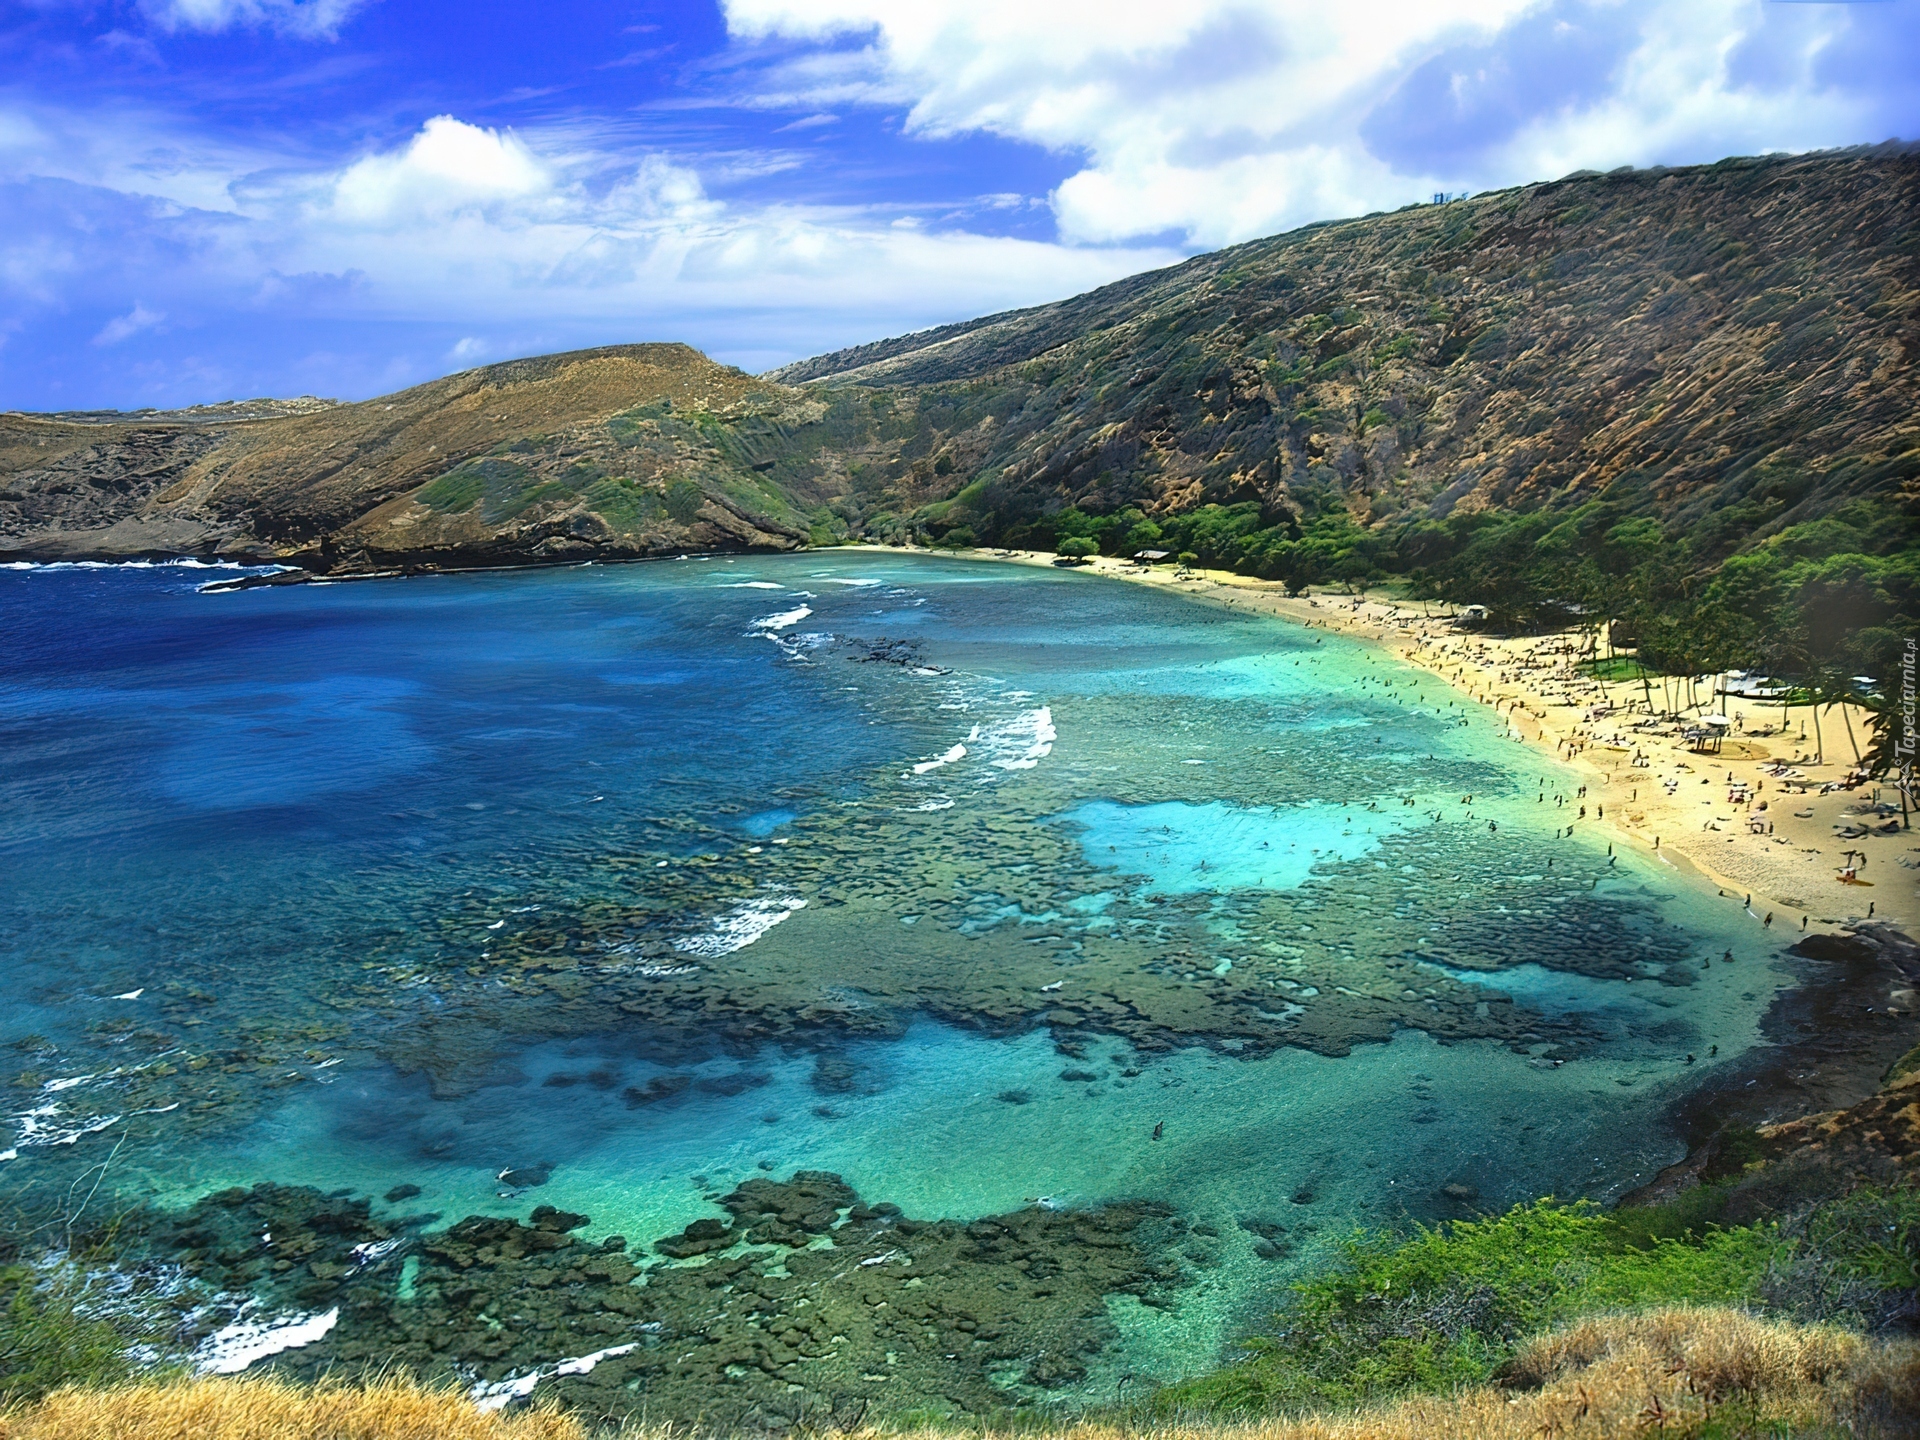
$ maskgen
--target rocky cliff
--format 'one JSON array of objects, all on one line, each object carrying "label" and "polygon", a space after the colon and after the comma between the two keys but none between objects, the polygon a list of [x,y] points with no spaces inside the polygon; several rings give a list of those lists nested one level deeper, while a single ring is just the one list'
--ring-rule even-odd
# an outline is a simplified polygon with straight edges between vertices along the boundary
[{"label": "rocky cliff", "polygon": [[720,548],[786,548],[844,535],[1042,541],[1060,510],[1166,516],[1211,503],[1256,505],[1264,525],[1334,513],[1379,530],[1481,510],[1573,506],[1595,497],[1686,531],[1702,554],[1725,554],[1864,494],[1920,502],[1920,150],[1894,144],[1850,151],[1588,175],[1301,230],[1201,257],[1061,302],[839,352],[752,378],[676,345],[615,347],[485,367],[365,404],[210,407],[170,415],[0,416],[0,555],[38,559],[216,553],[278,559],[321,570],[533,562]]}]

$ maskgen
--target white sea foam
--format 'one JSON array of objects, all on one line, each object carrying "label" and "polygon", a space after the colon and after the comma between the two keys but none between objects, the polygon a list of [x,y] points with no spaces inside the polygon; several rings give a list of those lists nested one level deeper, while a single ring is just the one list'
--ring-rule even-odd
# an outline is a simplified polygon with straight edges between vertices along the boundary
[{"label": "white sea foam", "polygon": [[852,587],[869,587],[878,586],[886,582],[870,579],[823,577],[829,583]]},{"label": "white sea foam", "polygon": [[54,572],[81,570],[121,570],[180,569],[246,571],[261,573],[277,573],[296,568],[288,566],[251,564],[235,561],[206,561],[188,558],[159,561],[146,560],[104,561],[36,562],[23,561],[0,562],[0,570]]},{"label": "white sea foam", "polygon": [[911,774],[922,775],[965,758],[968,753],[965,743],[957,743],[948,750],[936,758],[914,764],[911,768]]},{"label": "white sea foam", "polygon": [[470,1399],[481,1413],[490,1413],[500,1410],[513,1401],[530,1395],[542,1378],[550,1378],[542,1372],[534,1371],[527,1374],[491,1384],[483,1383],[474,1386],[470,1393]]},{"label": "white sea foam", "polygon": [[718,585],[712,588],[744,588],[778,590],[786,588],[776,582],[758,581],[748,581],[746,582],[729,582]]},{"label": "white sea foam", "polygon": [[1042,706],[986,728],[979,736],[992,766],[1008,771],[1030,769],[1050,754],[1057,737],[1049,707]]},{"label": "white sea foam", "polygon": [[12,1117],[18,1129],[16,1142],[19,1147],[70,1145],[86,1135],[104,1130],[117,1123],[124,1117],[120,1114],[90,1116],[80,1121],[61,1121],[62,1110],[58,1103],[50,1102]]},{"label": "white sea foam", "polygon": [[477,1409],[483,1413],[490,1413],[500,1410],[513,1401],[530,1395],[541,1380],[555,1377],[588,1374],[602,1361],[628,1354],[638,1347],[633,1342],[581,1356],[562,1360],[550,1371],[539,1370],[498,1382],[476,1384],[469,1393]]},{"label": "white sea foam", "polygon": [[674,941],[675,948],[685,953],[708,958],[717,958],[751,945],[775,925],[807,905],[804,899],[790,896],[754,899],[742,902],[715,920],[707,932],[682,937]]},{"label": "white sea foam", "polygon": [[405,1236],[395,1236],[385,1240],[374,1242],[367,1242],[354,1246],[349,1253],[355,1268],[361,1268],[376,1263],[407,1243]]},{"label": "white sea foam", "polygon": [[330,1332],[338,1322],[340,1311],[336,1308],[327,1312],[292,1316],[264,1322],[245,1319],[244,1314],[202,1343],[194,1355],[194,1366],[203,1373],[235,1375],[260,1359],[317,1342]]},{"label": "white sea foam", "polygon": [[791,610],[759,618],[753,622],[753,630],[763,633],[773,633],[789,628],[810,616],[813,612],[809,606],[803,605]]}]

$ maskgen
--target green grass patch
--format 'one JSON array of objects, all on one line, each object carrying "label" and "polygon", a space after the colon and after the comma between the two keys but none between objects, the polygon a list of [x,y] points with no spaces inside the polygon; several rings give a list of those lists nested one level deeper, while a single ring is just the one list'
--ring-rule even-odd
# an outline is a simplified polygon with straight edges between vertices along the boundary
[{"label": "green grass patch", "polygon": [[[440,513],[461,514],[479,504],[481,518],[491,525],[511,519],[532,506],[549,501],[569,501],[580,492],[575,485],[559,479],[540,479],[532,470],[500,453],[465,461],[416,491],[419,502]],[[584,486],[593,484],[601,472],[576,465],[572,473]]]},{"label": "green grass patch", "polygon": [[959,507],[971,508],[984,496],[989,481],[984,477],[970,483],[953,496],[950,503]]},{"label": "green grass patch", "polygon": [[628,478],[607,477],[598,481],[585,490],[584,497],[591,508],[617,530],[628,531],[638,530],[659,519],[664,512],[664,505],[660,494]]},{"label": "green grass patch", "polygon": [[462,465],[427,484],[415,495],[419,502],[440,513],[462,513],[477,503],[485,492],[487,482],[485,476],[469,465]]},{"label": "green grass patch", "polygon": [[1582,673],[1607,682],[1637,681],[1644,678],[1657,679],[1663,672],[1648,666],[1633,656],[1618,655],[1609,657],[1598,657],[1579,662],[1577,668]]}]

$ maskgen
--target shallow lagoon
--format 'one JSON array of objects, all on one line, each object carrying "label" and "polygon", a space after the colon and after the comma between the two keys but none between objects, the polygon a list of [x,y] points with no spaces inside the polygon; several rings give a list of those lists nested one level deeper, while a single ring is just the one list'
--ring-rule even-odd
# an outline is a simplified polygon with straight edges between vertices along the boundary
[{"label": "shallow lagoon", "polygon": [[[377,1198],[402,1183],[447,1220],[558,1204],[640,1244],[715,1213],[709,1185],[819,1168],[923,1218],[1148,1197],[1219,1233],[1182,1242],[1176,1307],[1110,1301],[1121,1337],[1065,1396],[1096,1395],[1121,1372],[1166,1375],[1204,1367],[1285,1278],[1352,1223],[1464,1213],[1441,1185],[1468,1186],[1490,1207],[1545,1193],[1611,1195],[1676,1155],[1654,1121],[1712,1044],[1737,1057],[1779,980],[1757,927],[1735,907],[1566,826],[1565,781],[1478,708],[1364,646],[1090,577],[924,558],[843,553],[198,595],[190,570],[0,573],[9,622],[0,662],[7,1042],[19,1058],[1,1186],[31,1202],[119,1147],[108,1177],[122,1199],[174,1204],[260,1178]],[[1261,1259],[1245,1217],[1286,1223],[1286,1254]]]}]

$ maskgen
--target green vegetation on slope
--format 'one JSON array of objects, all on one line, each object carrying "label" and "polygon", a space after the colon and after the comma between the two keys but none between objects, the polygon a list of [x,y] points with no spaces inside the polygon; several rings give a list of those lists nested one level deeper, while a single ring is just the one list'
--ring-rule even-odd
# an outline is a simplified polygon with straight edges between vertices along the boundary
[{"label": "green vegetation on slope", "polygon": [[1486,606],[1499,627],[1614,620],[1651,667],[1680,673],[1756,667],[1795,681],[1823,700],[1888,693],[1899,643],[1916,628],[1920,542],[1920,388],[1905,332],[1920,305],[1920,251],[1910,217],[1920,193],[1920,157],[1910,146],[1597,175],[1289,232],[1041,307],[839,352],[774,373],[803,382],[851,427],[839,441],[860,451],[833,509],[867,539],[1048,548],[1090,539],[1109,556],[1156,548],[1285,584],[1365,586],[1391,580],[1416,595]]},{"label": "green vegetation on slope", "polygon": [[1580,1317],[1673,1304],[1731,1304],[1871,1329],[1889,1313],[1889,1295],[1911,1300],[1920,1280],[1920,1196],[1914,1188],[1866,1186],[1824,1203],[1790,1223],[1719,1227],[1702,1219],[1714,1209],[1715,1190],[1695,1191],[1677,1205],[1604,1213],[1589,1204],[1534,1203],[1482,1220],[1454,1222],[1406,1236],[1364,1231],[1348,1239],[1338,1266],[1297,1284],[1271,1335],[1246,1341],[1246,1359],[1215,1373],[1168,1387],[1154,1398],[1155,1410],[1244,1414],[1345,1407],[1414,1392],[1441,1393],[1493,1379],[1528,1337]]}]

